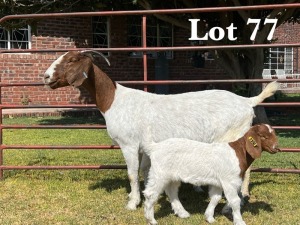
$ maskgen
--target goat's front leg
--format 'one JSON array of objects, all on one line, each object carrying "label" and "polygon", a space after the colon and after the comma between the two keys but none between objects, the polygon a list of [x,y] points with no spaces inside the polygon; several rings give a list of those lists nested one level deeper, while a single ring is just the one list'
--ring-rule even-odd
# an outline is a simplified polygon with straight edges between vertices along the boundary
[{"label": "goat's front leg", "polygon": [[130,182],[131,191],[129,195],[129,200],[127,205],[126,208],[130,210],[135,210],[136,208],[139,204],[141,200],[140,195],[140,191],[138,175],[139,165],[139,158],[138,149],[137,149],[130,147],[121,147],[127,166],[128,173],[128,177]]}]

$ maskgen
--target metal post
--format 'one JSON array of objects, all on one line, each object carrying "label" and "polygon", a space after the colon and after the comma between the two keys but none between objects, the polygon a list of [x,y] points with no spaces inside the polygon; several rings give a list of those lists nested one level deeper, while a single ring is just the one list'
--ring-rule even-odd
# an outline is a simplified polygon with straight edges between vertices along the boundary
[{"label": "metal post", "polygon": [[[142,47],[145,48],[147,47],[147,42],[146,25],[146,15],[143,15],[142,20]],[[143,67],[144,77],[144,81],[146,81],[148,80],[147,61],[147,52],[145,51],[143,51]],[[144,91],[148,91],[148,88],[145,84],[144,87]]]},{"label": "metal post", "polygon": [[[2,131],[2,124],[3,126],[2,121],[3,123],[2,118],[2,109],[3,111],[2,104],[2,86],[0,86],[0,106],[1,104],[0,109],[0,166],[3,166],[3,143],[2,136],[3,138]],[[1,167],[0,170],[0,179],[3,179],[3,171]]]}]

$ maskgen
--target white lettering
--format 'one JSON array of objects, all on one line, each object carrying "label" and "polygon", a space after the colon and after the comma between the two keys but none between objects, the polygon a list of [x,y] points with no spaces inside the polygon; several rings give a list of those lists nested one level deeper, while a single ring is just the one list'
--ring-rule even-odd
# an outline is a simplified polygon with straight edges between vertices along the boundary
[{"label": "white lettering", "polygon": [[267,38],[267,40],[270,40],[268,41],[272,40],[273,36],[273,34],[274,34],[278,19],[270,19],[266,18],[264,24],[264,25],[269,23],[274,25],[272,27]]},{"label": "white lettering", "polygon": [[197,25],[199,20],[200,22],[200,19],[189,19],[189,20],[191,23],[191,38],[190,36],[189,40],[197,41],[198,40],[202,40],[198,37],[197,32]]},{"label": "white lettering", "polygon": [[259,24],[261,20],[262,19],[253,19],[249,18],[247,22],[247,26],[249,24],[255,23],[253,24],[256,24],[254,29],[253,30],[252,35],[251,33],[250,40],[253,41],[254,41],[259,28]]},{"label": "white lettering", "polygon": [[226,28],[228,31],[228,38],[230,41],[234,41],[237,40],[237,37],[234,37],[234,30],[238,29],[237,28],[236,26],[235,28],[233,23],[232,22],[230,26]]},{"label": "white lettering", "polygon": [[[208,40],[208,37],[214,41],[218,41],[222,40],[225,36],[225,32],[223,28],[219,27],[213,27],[201,37],[198,36],[198,26],[197,26],[200,19],[188,19],[191,23],[191,36],[188,40],[195,41],[204,41]],[[255,26],[251,26],[252,33],[250,37],[250,41],[255,41],[255,39],[258,33],[260,26],[261,19],[255,19],[249,18],[247,22],[247,25],[252,24]],[[276,19],[270,19],[266,18],[264,22],[264,25],[268,24],[272,24],[272,26],[270,31],[267,37],[267,40],[272,40],[278,20]],[[232,22],[230,26],[226,27],[228,40],[232,41],[236,41],[237,37],[235,36],[234,31],[237,30],[237,26],[236,28]]]},{"label": "white lettering", "polygon": [[[225,34],[224,30],[220,27],[212,27],[214,28],[210,29],[209,33],[209,37],[213,40],[215,41],[219,41],[224,38]],[[219,37],[217,39],[216,34],[216,29],[219,33]]]}]

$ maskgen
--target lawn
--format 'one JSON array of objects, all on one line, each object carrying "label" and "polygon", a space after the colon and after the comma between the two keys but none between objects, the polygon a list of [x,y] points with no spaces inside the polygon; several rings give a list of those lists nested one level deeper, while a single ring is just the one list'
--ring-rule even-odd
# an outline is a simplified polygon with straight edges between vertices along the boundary
[{"label": "lawn", "polygon": [[[0,182],[0,225],[21,224],[38,224],[99,224],[104,225],[145,224],[142,205],[135,211],[127,211],[125,208],[129,186],[126,170],[17,170],[4,172],[5,179]],[[251,198],[242,210],[243,217],[247,224],[257,225],[284,224],[295,225],[300,223],[300,177],[296,174],[281,174],[253,173],[251,181]],[[88,165],[111,164],[125,164],[120,150],[4,150],[4,165]],[[51,145],[83,145],[112,144],[105,130],[85,130],[81,129],[73,130],[16,130],[4,130],[3,139],[4,144],[17,144],[28,145],[32,144]],[[170,205],[165,196],[163,195],[156,206],[155,216],[160,224],[182,224],[193,225],[206,224],[203,214],[208,203],[207,192],[196,193],[191,185],[183,184],[180,190],[180,197],[185,208],[191,213],[191,217],[187,219],[181,219],[173,215]],[[43,117],[45,118],[23,118],[5,119],[4,124],[104,124],[100,118]],[[255,162],[254,167],[300,168],[300,153],[279,153],[275,155],[264,153],[261,159]],[[295,131],[279,131],[280,143],[281,147],[300,147],[300,133]],[[216,210],[216,224],[232,224],[230,219],[220,214],[221,209],[224,204],[223,199]],[[300,124],[298,115],[291,119],[294,125]],[[277,116],[272,116],[272,124],[281,123]]]}]

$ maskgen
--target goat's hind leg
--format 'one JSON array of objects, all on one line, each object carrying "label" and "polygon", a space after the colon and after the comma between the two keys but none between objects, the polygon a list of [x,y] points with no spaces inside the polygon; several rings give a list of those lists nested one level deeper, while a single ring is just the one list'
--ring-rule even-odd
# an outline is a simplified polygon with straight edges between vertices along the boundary
[{"label": "goat's hind leg", "polygon": [[166,186],[165,191],[167,195],[168,196],[171,203],[172,209],[173,209],[175,214],[179,216],[181,218],[186,218],[190,216],[190,214],[185,210],[180,201],[178,197],[178,192],[181,182],[177,181],[176,182],[172,182],[168,185]]},{"label": "goat's hind leg", "polygon": [[144,210],[145,218],[146,218],[148,223],[152,225],[158,224],[154,217],[154,205],[157,201],[160,195],[163,191],[165,187],[165,186],[163,183],[157,182],[153,179],[149,179],[149,181],[147,184],[146,188],[143,192],[145,197]]},{"label": "goat's hind leg", "polygon": [[146,187],[147,184],[149,171],[151,166],[151,162],[149,156],[145,155],[147,154],[142,153],[140,159],[141,157],[141,162],[140,169],[143,173],[144,181],[144,186]]},{"label": "goat's hind leg", "polygon": [[209,193],[210,201],[208,206],[205,211],[205,215],[206,219],[207,222],[212,223],[215,221],[214,216],[215,207],[216,207],[222,197],[222,189],[218,187],[214,186],[209,186]]}]

